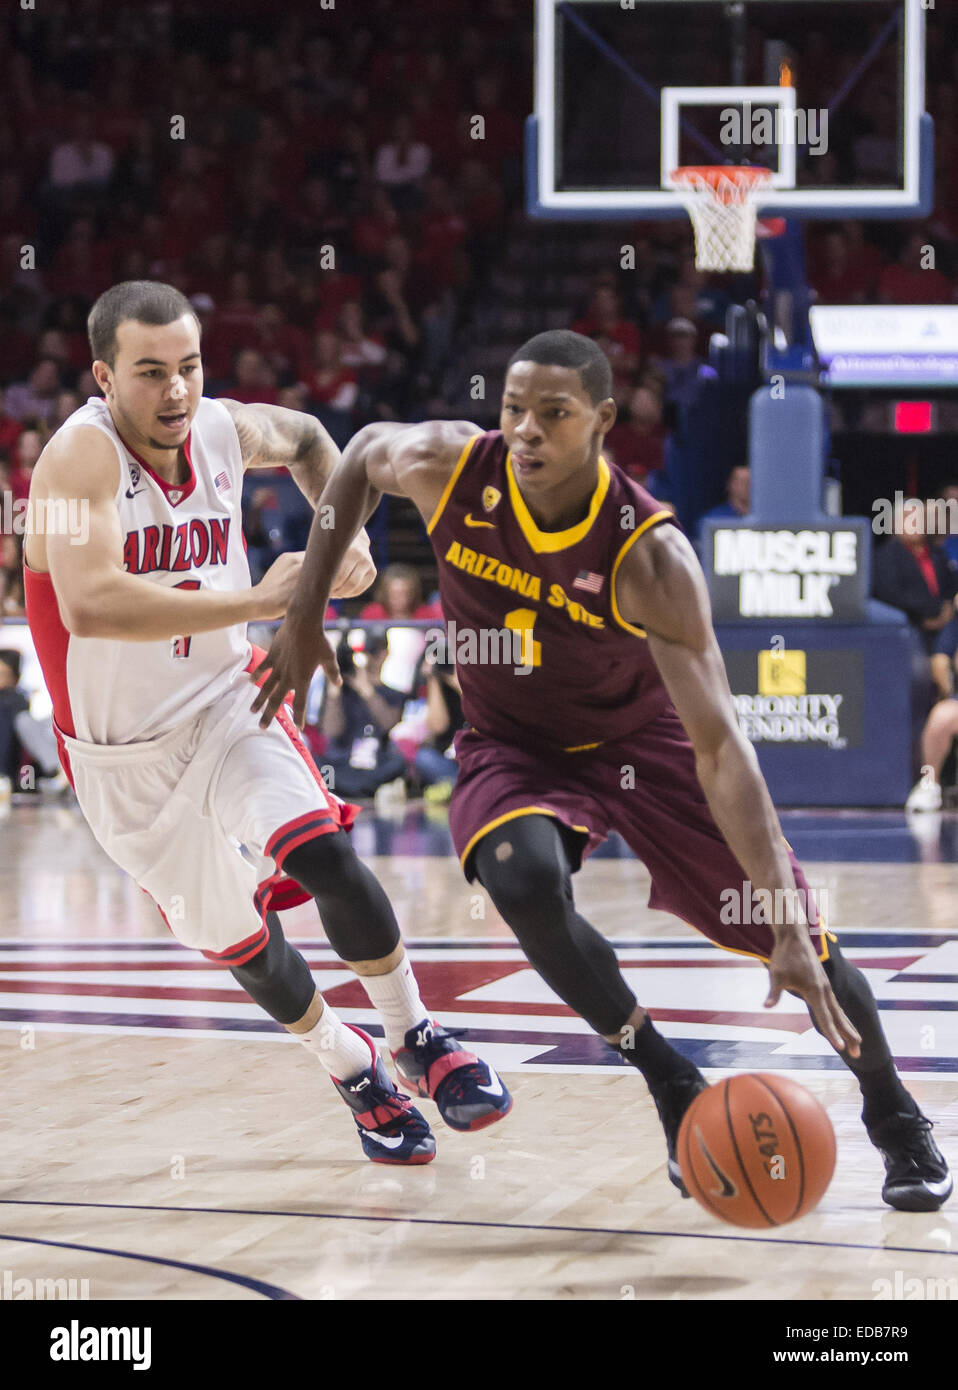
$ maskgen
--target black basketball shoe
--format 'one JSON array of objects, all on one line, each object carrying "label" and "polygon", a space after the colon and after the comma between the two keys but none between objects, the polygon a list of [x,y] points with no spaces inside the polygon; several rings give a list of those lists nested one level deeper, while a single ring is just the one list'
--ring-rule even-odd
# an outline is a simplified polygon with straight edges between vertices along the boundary
[{"label": "black basketball shoe", "polygon": [[709,1085],[697,1070],[692,1074],[687,1074],[659,1085],[652,1094],[667,1141],[668,1161],[667,1166],[669,1179],[685,1199],[689,1197],[676,1156],[678,1133],[683,1117],[697,1095]]},{"label": "black basketball shoe", "polygon": [[950,1196],[953,1188],[953,1181],[945,1160],[931,1136],[932,1124],[917,1108],[913,1114],[895,1113],[867,1129],[871,1141],[882,1155],[886,1170],[886,1176],[882,1191],[883,1200],[898,1211],[927,1212],[938,1210]]}]

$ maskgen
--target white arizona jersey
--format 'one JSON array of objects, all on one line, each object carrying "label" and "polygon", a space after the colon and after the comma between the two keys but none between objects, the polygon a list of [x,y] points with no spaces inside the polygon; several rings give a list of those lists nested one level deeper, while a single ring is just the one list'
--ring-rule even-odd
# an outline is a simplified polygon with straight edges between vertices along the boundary
[{"label": "white arizona jersey", "polygon": [[[53,704],[55,725],[65,734],[86,743],[117,745],[154,739],[206,708],[242,677],[251,655],[245,623],[198,635],[147,642],[70,635],[62,623],[50,576],[25,570],[28,620]],[[222,403],[202,398],[183,449],[190,468],[189,480],[176,487],[164,481],[122,440],[105,401],[93,397],[61,426],[60,434],[81,426],[95,426],[112,439],[122,466],[116,501],[124,538],[124,568],[130,573],[163,587],[231,591],[249,588],[251,581],[242,533],[241,504],[243,469],[239,441],[230,415]]]}]

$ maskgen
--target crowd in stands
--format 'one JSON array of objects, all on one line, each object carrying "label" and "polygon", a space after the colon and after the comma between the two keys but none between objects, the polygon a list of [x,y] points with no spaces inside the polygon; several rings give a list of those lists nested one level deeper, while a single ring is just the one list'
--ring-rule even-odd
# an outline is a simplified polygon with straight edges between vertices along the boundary
[{"label": "crowd in stands", "polygon": [[[449,358],[522,211],[522,122],[533,104],[531,0],[487,0],[473,16],[456,0],[429,0],[427,26],[392,0],[363,0],[362,17],[293,0],[276,14],[260,0],[236,0],[220,12],[196,0],[144,6],[96,0],[46,0],[35,10],[19,9],[0,25],[7,119],[0,128],[0,493],[22,498],[46,440],[95,388],[84,321],[95,297],[120,279],[156,278],[188,294],[202,326],[206,393],[314,412],[340,445],[369,420],[413,420],[449,413],[440,389]],[[568,325],[600,342],[612,362],[620,418],[606,440],[606,455],[635,479],[655,485],[679,411],[693,403],[713,331],[721,330],[736,284],[696,270],[685,221],[629,228],[636,270],[599,273],[583,303],[568,305]],[[822,302],[938,302],[955,300],[958,232],[958,74],[945,53],[930,53],[930,107],[937,116],[939,206],[927,224],[870,229],[857,222],[813,226],[808,233],[809,279]],[[461,717],[453,673],[440,659],[402,651],[402,684],[381,678],[403,643],[391,636],[386,654],[373,636],[341,698],[325,701],[318,734],[344,766],[367,774],[397,747],[407,772],[445,791],[454,777],[447,735]],[[244,492],[246,536],[255,580],[280,550],[304,546],[311,513],[287,475],[250,479]],[[361,622],[442,618],[409,578],[394,572]],[[0,619],[23,614],[22,541],[0,535]],[[747,511],[747,468],[730,478],[728,507]],[[372,769],[351,764],[355,744],[376,743]],[[388,738],[413,720],[417,736]],[[940,251],[934,269],[926,265],[929,242]]]}]

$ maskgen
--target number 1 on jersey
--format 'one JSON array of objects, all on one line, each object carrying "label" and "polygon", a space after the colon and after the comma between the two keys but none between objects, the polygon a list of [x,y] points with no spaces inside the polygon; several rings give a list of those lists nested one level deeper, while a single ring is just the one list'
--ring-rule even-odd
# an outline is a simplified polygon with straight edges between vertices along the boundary
[{"label": "number 1 on jersey", "polygon": [[[191,636],[178,636],[171,639],[171,658],[176,659],[184,659],[189,657],[192,638]],[[187,580],[173,586],[178,589],[191,590],[198,590],[201,586],[201,582],[197,580]]]},{"label": "number 1 on jersey", "polygon": [[520,608],[507,613],[504,620],[506,628],[521,634],[521,666],[537,667],[541,665],[541,643],[532,637],[533,628],[538,615],[537,611],[529,608]]}]

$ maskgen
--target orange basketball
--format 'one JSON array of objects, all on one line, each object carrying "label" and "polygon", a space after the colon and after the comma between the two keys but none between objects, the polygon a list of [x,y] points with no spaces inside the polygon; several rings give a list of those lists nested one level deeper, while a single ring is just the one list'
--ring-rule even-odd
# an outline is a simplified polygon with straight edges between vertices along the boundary
[{"label": "orange basketball", "polygon": [[677,1156],[687,1189],[704,1208],[726,1222],[743,1227],[766,1227],[786,1224],[813,1209],[822,1198],[832,1178],[836,1157],[835,1134],[825,1109],[807,1089],[781,1076],[748,1072],[728,1079],[700,1092],[683,1118],[678,1137]]}]

